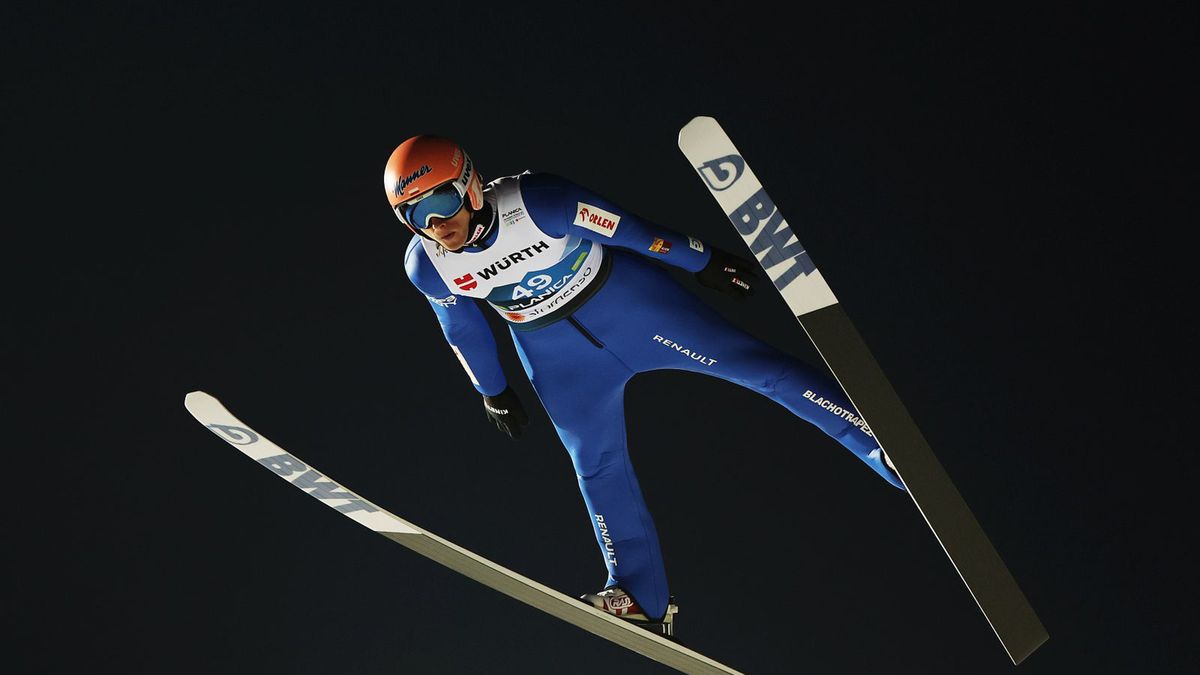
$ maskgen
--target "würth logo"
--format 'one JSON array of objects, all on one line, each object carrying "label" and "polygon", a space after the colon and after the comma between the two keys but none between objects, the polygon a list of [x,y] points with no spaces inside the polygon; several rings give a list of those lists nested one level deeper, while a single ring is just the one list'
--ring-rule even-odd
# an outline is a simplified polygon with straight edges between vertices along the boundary
[{"label": "w\u00fcrth logo", "polygon": [[542,240],[534,244],[504,256],[490,265],[481,269],[477,273],[482,279],[486,280],[516,264],[524,262],[549,249],[549,244]]},{"label": "w\u00fcrth logo", "polygon": [[465,275],[454,279],[454,283],[461,289],[465,291],[469,291],[475,289],[478,285],[471,274],[469,273]]}]

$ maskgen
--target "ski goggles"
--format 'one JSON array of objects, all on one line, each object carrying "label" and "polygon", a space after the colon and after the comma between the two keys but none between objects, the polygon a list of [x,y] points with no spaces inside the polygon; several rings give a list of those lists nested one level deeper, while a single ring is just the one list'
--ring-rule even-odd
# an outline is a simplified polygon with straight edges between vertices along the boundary
[{"label": "ski goggles", "polygon": [[457,180],[440,186],[413,200],[399,204],[395,208],[396,215],[403,223],[418,229],[426,229],[431,226],[429,220],[435,217],[446,219],[453,217],[463,208],[465,201],[465,192],[460,191]]}]

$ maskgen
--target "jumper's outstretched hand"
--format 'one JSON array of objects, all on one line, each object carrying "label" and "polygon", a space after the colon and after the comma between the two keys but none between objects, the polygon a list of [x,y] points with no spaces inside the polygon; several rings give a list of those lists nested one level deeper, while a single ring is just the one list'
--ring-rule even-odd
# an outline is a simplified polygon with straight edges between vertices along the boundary
[{"label": "jumper's outstretched hand", "polygon": [[519,399],[511,387],[507,387],[504,391],[494,396],[483,396],[484,407],[486,416],[496,427],[510,438],[515,439],[520,437],[523,429],[528,423],[528,417]]},{"label": "jumper's outstretched hand", "polygon": [[754,293],[753,283],[757,278],[757,274],[753,271],[757,265],[752,262],[722,250],[712,247],[711,259],[705,267],[695,274],[698,282],[705,286],[725,293],[732,294],[743,298]]}]

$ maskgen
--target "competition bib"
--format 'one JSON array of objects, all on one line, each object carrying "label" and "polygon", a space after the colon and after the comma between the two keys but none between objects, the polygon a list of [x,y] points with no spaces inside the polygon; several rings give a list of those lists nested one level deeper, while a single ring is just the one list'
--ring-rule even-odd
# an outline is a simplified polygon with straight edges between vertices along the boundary
[{"label": "competition bib", "polygon": [[483,193],[498,214],[496,241],[484,251],[445,252],[436,242],[422,238],[421,243],[437,271],[452,293],[486,300],[506,321],[516,324],[548,323],[550,318],[601,276],[604,251],[602,245],[574,236],[555,238],[546,235],[530,217],[521,197],[518,176],[497,179]]}]

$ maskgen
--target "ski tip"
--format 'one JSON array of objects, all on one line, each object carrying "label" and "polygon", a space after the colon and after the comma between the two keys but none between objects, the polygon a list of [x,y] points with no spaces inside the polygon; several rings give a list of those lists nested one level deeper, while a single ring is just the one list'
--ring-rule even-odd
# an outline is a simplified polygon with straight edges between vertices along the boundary
[{"label": "ski tip", "polygon": [[212,404],[218,403],[217,399],[209,394],[199,390],[188,393],[185,397],[184,407],[195,416],[200,409],[207,407],[211,407]]},{"label": "ski tip", "polygon": [[705,132],[715,127],[720,128],[715,118],[708,116],[695,116],[688,123],[681,128],[678,138],[678,143],[682,146],[688,142],[689,137]]}]

